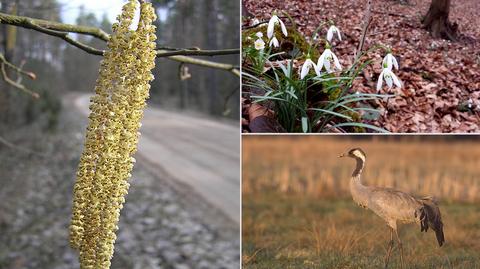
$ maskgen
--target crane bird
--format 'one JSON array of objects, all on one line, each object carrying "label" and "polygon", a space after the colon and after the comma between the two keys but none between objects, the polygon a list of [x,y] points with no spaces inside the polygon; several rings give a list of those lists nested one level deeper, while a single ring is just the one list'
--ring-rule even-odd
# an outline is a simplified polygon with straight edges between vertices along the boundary
[{"label": "crane bird", "polygon": [[366,159],[366,155],[362,149],[358,148],[354,148],[338,157],[350,157],[356,159],[356,167],[352,175],[350,182],[350,190],[353,200],[360,206],[371,210],[385,221],[390,229],[390,239],[388,248],[385,259],[385,268],[387,268],[391,253],[394,245],[393,234],[395,233],[401,256],[400,256],[402,265],[404,265],[403,252],[402,243],[398,235],[397,226],[397,221],[405,223],[420,223],[421,232],[427,232],[430,227],[435,233],[440,248],[444,243],[443,225],[440,211],[435,199],[431,197],[419,198],[414,197],[408,194],[394,189],[368,186],[363,185],[361,181],[361,173],[364,168]]}]

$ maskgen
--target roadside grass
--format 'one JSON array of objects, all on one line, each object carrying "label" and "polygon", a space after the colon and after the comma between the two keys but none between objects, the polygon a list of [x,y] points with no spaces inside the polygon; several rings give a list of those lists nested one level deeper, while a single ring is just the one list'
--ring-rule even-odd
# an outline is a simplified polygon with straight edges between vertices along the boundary
[{"label": "roadside grass", "polygon": [[[285,194],[273,191],[243,194],[242,227],[242,260],[243,268],[259,269],[264,268],[283,268],[382,268],[389,238],[389,232],[385,223],[371,211],[360,208],[350,199],[329,199],[297,194]],[[442,248],[438,247],[434,233],[430,230],[426,233],[421,233],[418,224],[399,225],[399,232],[404,248],[405,260],[408,268],[480,268],[480,205],[471,203],[451,202],[440,204],[443,219],[446,242]],[[399,250],[395,248],[388,268],[401,268]]]}]

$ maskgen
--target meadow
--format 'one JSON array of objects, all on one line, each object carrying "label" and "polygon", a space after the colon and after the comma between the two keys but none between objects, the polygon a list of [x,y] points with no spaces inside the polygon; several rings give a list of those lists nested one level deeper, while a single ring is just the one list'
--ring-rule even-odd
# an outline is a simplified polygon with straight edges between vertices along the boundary
[{"label": "meadow", "polygon": [[[432,195],[438,198],[443,219],[446,244],[439,248],[433,232],[421,233],[418,224],[400,225],[399,233],[403,243],[407,268],[480,268],[480,226],[479,183],[480,145],[473,140],[449,139],[442,137],[351,137],[316,136],[312,137],[243,137],[242,263],[245,268],[383,268],[383,261],[389,238],[388,228],[382,220],[370,211],[360,208],[352,201],[348,188],[349,178],[355,164],[351,159],[337,159],[338,155],[354,147],[360,147],[368,154],[363,179],[364,184],[397,188],[417,196]],[[400,261],[396,247],[389,268],[400,268]]]}]

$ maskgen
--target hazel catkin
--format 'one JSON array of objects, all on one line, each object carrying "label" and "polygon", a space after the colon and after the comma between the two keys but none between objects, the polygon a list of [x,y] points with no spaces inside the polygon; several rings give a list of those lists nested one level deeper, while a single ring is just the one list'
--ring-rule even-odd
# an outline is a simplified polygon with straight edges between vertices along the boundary
[{"label": "hazel catkin", "polygon": [[91,99],[90,112],[84,148],[78,168],[73,197],[72,219],[70,226],[70,245],[80,252],[80,268],[109,268],[114,249],[120,214],[129,186],[128,180],[134,164],[133,155],[136,151],[139,136],[138,132],[146,100],[149,96],[150,81],[154,79],[151,71],[155,64],[155,27],[152,23],[156,18],[154,10],[150,3],[141,3],[140,8],[140,16],[137,30],[129,30],[138,4],[136,0],[130,0],[124,7],[116,22],[112,27],[113,32],[108,42],[108,48],[104,55],[95,88],[95,94]]}]

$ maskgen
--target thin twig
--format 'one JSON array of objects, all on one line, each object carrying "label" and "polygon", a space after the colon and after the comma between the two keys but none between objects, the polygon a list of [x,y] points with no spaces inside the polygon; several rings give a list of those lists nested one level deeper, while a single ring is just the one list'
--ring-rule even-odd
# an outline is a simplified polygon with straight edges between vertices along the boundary
[{"label": "thin twig", "polygon": [[22,152],[39,156],[46,157],[46,155],[41,153],[36,152],[26,148],[19,146],[16,145],[8,141],[2,137],[0,135],[0,143],[12,149],[17,150]]},{"label": "thin twig", "polygon": [[225,96],[224,101],[223,109],[224,111],[223,113],[224,115],[230,112],[230,110],[228,108],[228,103],[230,99],[236,92],[240,90],[238,87],[235,87],[232,91]]},{"label": "thin twig", "polygon": [[175,56],[170,56],[167,58],[176,61],[190,64],[199,65],[206,67],[228,71],[237,76],[240,77],[240,74],[239,67],[233,65],[209,61],[195,58],[179,55]]},{"label": "thin twig", "polygon": [[16,82],[9,78],[6,72],[5,67],[5,62],[0,63],[0,67],[3,78],[4,81],[9,84],[16,88],[21,90],[29,94],[34,98],[38,98],[40,97],[38,93],[32,91],[27,88],[22,84]]},{"label": "thin twig", "polygon": [[356,62],[360,56],[363,50],[364,44],[366,37],[368,28],[371,22],[371,0],[367,0],[367,4],[364,16],[364,23],[362,31],[362,35],[360,41],[356,54],[355,61]]},{"label": "thin twig", "polygon": [[5,59],[4,55],[0,53],[0,61],[2,62],[8,67],[12,69],[16,72],[24,75],[29,77],[29,78],[34,80],[36,79],[36,75],[32,72],[29,72],[22,69],[22,68],[15,65],[9,62]]},{"label": "thin twig", "polygon": [[156,53],[156,57],[165,57],[178,55],[182,55],[187,56],[185,55],[198,56],[209,56],[226,55],[230,55],[239,54],[241,50],[237,49],[233,49],[215,50],[199,50],[183,49],[181,50],[170,51],[164,50],[157,50]]},{"label": "thin twig", "polygon": [[[68,33],[78,33],[92,36],[104,41],[108,41],[110,36],[99,28],[73,25],[54,22],[7,14],[0,12],[0,23],[12,25],[38,31],[43,33],[61,38],[67,42],[93,55],[103,55],[103,51],[89,46],[75,40],[68,36]],[[165,50],[158,50],[157,57],[167,57],[172,60],[180,62],[198,65],[228,71],[237,76],[241,76],[237,66],[226,64],[184,56],[185,55],[208,56],[235,54],[240,54],[240,49],[212,50],[199,50],[195,48],[193,49],[176,49],[172,51]]]},{"label": "thin twig", "polygon": [[388,15],[396,17],[402,17],[409,18],[412,16],[403,15],[405,14],[395,13],[383,11],[372,10],[372,13]]}]

